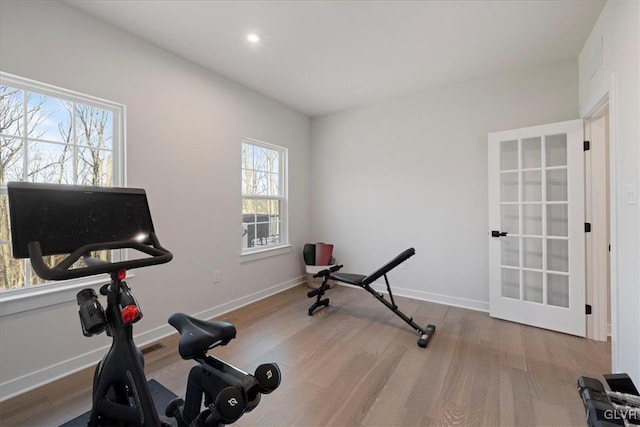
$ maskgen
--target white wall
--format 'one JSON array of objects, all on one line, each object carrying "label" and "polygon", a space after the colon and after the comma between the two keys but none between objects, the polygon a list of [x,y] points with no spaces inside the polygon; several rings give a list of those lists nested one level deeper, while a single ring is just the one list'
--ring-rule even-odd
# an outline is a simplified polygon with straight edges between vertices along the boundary
[{"label": "white wall", "polygon": [[[614,279],[612,291],[612,361],[614,372],[628,372],[636,383],[640,383],[640,293],[640,213],[637,204],[628,204],[626,192],[628,186],[635,185],[639,189],[640,147],[640,1],[609,1],[605,6],[579,57],[579,102],[581,116],[587,115],[604,94],[609,94],[611,120],[610,124],[612,155],[612,196],[615,204],[613,220],[615,228],[612,237],[612,254],[614,262],[611,268]],[[593,75],[589,63],[602,39],[603,50],[602,64]]]},{"label": "white wall", "polygon": [[406,270],[397,268],[389,279],[398,294],[488,311],[488,245],[487,134],[491,132],[578,118],[577,61],[567,61],[411,95],[362,108],[312,119],[312,239],[335,243],[335,255],[347,272],[367,274],[406,248],[414,246],[417,254],[410,259]]},{"label": "white wall", "polygon": [[[614,346],[614,367],[628,371],[640,383],[639,208],[625,204],[625,185],[638,182],[639,144],[639,8],[637,2],[608,2],[580,57],[580,83],[578,92],[578,63],[569,61],[402,97],[366,107],[314,119],[310,127],[308,118],[228,80],[193,65],[57,2],[0,2],[0,7],[0,70],[115,101],[127,105],[128,185],[146,187],[160,240],[175,253],[175,260],[165,266],[137,271],[132,283],[146,315],[136,329],[142,341],[170,332],[165,319],[173,312],[212,314],[297,282],[301,273],[299,252],[303,243],[310,240],[306,225],[311,217],[312,240],[336,243],[336,255],[348,271],[367,273],[410,245],[418,251],[405,270],[395,269],[390,281],[401,294],[479,309],[488,309],[486,136],[489,132],[580,117],[615,74],[614,134],[616,147],[617,253],[619,347]],[[0,317],[0,399],[98,359],[107,337],[82,338],[73,301],[38,310]],[[239,142],[245,135],[289,147],[292,253],[248,264],[239,264],[240,195]],[[605,42],[605,62],[591,81],[583,75],[587,52],[602,34]],[[221,269],[222,285],[210,284],[212,271]],[[309,187],[313,196],[310,210]]]},{"label": "white wall", "polygon": [[[125,104],[127,109],[127,165],[128,185],[147,189],[156,230],[162,243],[174,253],[174,260],[168,265],[134,271],[136,276],[131,282],[145,317],[135,328],[139,344],[171,331],[165,320],[174,312],[181,311],[191,314],[211,315],[300,282],[302,277],[301,247],[308,240],[310,132],[309,118],[250,90],[201,68],[57,2],[24,2],[2,1],[0,5],[0,68],[6,72]],[[86,338],[80,333],[74,291],[69,302],[42,309],[0,317],[0,399],[99,359],[108,340],[105,336]],[[292,253],[241,265],[238,255],[241,249],[240,145],[243,136],[289,147],[290,240],[293,244]],[[213,270],[220,270],[222,283],[214,286],[211,279]]]}]

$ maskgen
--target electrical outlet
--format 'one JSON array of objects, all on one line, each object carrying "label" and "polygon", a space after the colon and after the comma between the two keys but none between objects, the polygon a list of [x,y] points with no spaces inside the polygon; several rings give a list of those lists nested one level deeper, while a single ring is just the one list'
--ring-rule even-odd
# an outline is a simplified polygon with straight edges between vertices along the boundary
[{"label": "electrical outlet", "polygon": [[213,283],[216,284],[220,283],[221,281],[220,276],[220,272],[221,271],[217,270],[213,272]]},{"label": "electrical outlet", "polygon": [[636,205],[637,203],[637,188],[635,184],[627,184],[626,189],[626,197],[627,205]]}]

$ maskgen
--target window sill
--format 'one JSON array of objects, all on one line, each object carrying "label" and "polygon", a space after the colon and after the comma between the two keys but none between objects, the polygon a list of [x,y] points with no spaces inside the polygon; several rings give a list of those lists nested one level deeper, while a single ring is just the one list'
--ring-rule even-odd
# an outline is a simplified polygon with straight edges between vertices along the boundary
[{"label": "window sill", "polygon": [[246,263],[270,257],[282,255],[292,253],[292,248],[290,244],[286,244],[263,249],[253,250],[249,252],[243,252],[240,256],[240,263]]},{"label": "window sill", "polygon": [[[86,279],[74,280],[63,283],[54,283],[41,285],[28,289],[18,289],[0,294],[0,318],[6,316],[69,302],[76,302],[76,295],[79,290],[87,287],[91,287],[97,290],[101,286],[109,282],[109,276],[105,274]],[[133,274],[128,273],[128,279],[133,278]]]}]

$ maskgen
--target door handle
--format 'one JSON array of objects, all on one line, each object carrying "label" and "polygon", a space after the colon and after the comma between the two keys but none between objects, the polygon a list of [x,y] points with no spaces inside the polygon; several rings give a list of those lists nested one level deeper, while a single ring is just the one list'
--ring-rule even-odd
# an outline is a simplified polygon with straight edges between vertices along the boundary
[{"label": "door handle", "polygon": [[492,230],[491,232],[491,236],[497,238],[505,236],[507,236],[508,233],[507,232],[503,232],[495,230]]}]

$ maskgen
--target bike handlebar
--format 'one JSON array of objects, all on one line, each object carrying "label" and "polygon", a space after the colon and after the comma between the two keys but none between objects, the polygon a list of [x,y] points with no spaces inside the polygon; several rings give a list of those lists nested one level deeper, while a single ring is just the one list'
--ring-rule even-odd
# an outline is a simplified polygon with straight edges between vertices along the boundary
[{"label": "bike handlebar", "polygon": [[[106,273],[116,273],[121,270],[126,270],[160,264],[169,262],[173,257],[172,253],[161,246],[154,232],[149,234],[150,245],[131,240],[97,243],[84,245],[72,252],[64,259],[53,267],[49,267],[44,261],[40,244],[36,241],[30,242],[28,246],[29,255],[32,266],[38,276],[47,280],[64,280]],[[135,249],[152,257],[115,262],[107,262],[89,266],[72,269],[70,267],[83,256],[92,251],[116,249],[127,249],[125,248]]]}]

